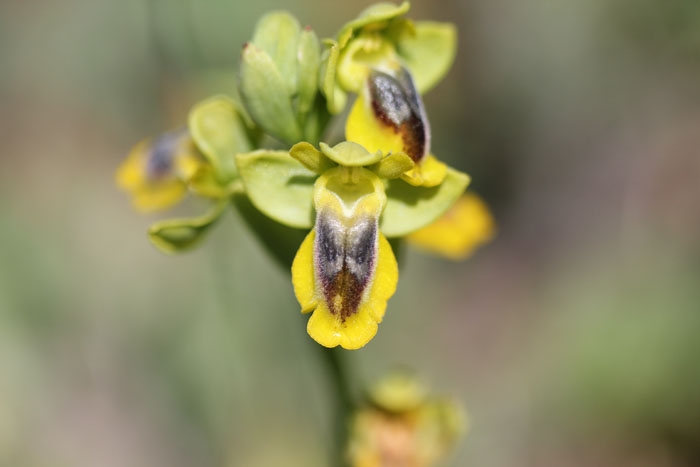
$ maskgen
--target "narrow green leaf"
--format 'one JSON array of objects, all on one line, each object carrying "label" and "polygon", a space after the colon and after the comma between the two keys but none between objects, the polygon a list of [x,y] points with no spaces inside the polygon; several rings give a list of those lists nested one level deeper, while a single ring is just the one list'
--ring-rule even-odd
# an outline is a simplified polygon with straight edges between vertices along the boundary
[{"label": "narrow green leaf", "polygon": [[407,29],[399,37],[397,45],[398,52],[413,75],[418,91],[422,94],[426,92],[438,83],[445,75],[453,64],[456,52],[457,42],[457,31],[455,26],[450,23],[424,21],[415,23],[414,31]]},{"label": "narrow green leaf", "polygon": [[250,113],[257,124],[272,136],[290,145],[298,142],[301,138],[301,132],[292,107],[290,96],[280,73],[275,64],[267,53],[253,44],[249,43],[244,46],[241,61],[241,94]]},{"label": "narrow green leaf", "polygon": [[448,210],[465,190],[470,180],[468,175],[448,167],[447,175],[442,184],[429,188],[412,186],[399,179],[390,180],[387,185],[387,203],[380,222],[381,231],[388,237],[397,237],[406,235],[432,223]]},{"label": "narrow green leaf", "polygon": [[305,167],[298,161],[293,158],[285,151],[260,150],[245,154],[240,154],[236,156],[239,172],[249,198],[255,207],[269,217],[276,221],[291,227],[300,228],[311,228],[314,221],[314,212],[312,200],[314,183],[317,175]]},{"label": "narrow green leaf", "polygon": [[328,39],[323,41],[326,47],[322,54],[321,65],[319,72],[319,86],[322,93],[326,99],[328,111],[333,115],[340,113],[344,108],[347,102],[347,94],[340,87],[336,80],[336,73],[337,65],[340,49],[337,42]]},{"label": "narrow green leaf", "polygon": [[225,207],[229,203],[227,198],[219,200],[216,204],[209,212],[202,216],[194,218],[188,218],[172,219],[156,222],[148,229],[148,235],[151,242],[161,251],[168,254],[185,251],[193,248],[200,242],[208,230],[220,217]]}]

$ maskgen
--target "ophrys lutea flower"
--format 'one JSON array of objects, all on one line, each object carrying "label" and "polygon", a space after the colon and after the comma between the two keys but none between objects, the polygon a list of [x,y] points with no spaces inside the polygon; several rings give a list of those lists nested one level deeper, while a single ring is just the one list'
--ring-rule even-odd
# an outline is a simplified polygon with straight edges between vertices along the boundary
[{"label": "ophrys lutea flower", "polygon": [[127,158],[119,168],[116,175],[117,184],[125,190],[131,193],[134,207],[140,211],[149,212],[167,209],[180,201],[187,193],[187,183],[205,161],[194,144],[187,129],[183,128],[168,132],[154,139],[148,139],[140,142],[133,148]]},{"label": "ophrys lutea flower", "polygon": [[379,230],[379,218],[386,204],[383,184],[377,175],[365,168],[340,166],[326,171],[317,180],[314,187],[314,204],[317,215],[315,225],[302,244],[292,265],[292,278],[295,292],[303,312],[313,312],[307,326],[308,334],[320,344],[329,347],[340,346],[347,349],[361,348],[376,334],[378,325],[382,320],[388,300],[394,293],[398,277],[397,263],[388,241]]},{"label": "ophrys lutea flower", "polygon": [[400,68],[390,73],[376,70],[370,72],[346,122],[346,139],[360,144],[370,151],[403,152],[410,156],[416,167],[402,175],[402,179],[411,185],[431,187],[441,184],[447,174],[447,166],[430,154],[430,127],[421,98],[416,89],[412,76],[406,68]]}]

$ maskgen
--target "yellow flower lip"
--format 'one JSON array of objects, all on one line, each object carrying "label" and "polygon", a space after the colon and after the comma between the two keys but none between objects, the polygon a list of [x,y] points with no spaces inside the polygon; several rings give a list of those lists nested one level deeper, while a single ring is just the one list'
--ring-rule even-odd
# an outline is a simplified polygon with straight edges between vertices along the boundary
[{"label": "yellow flower lip", "polygon": [[153,140],[143,140],[135,146],[117,171],[116,176],[116,181],[119,186],[132,194],[133,205],[140,211],[148,212],[166,209],[180,201],[187,194],[187,182],[196,172],[204,161],[192,141],[186,129],[177,129],[169,132]]},{"label": "yellow flower lip", "polygon": [[387,300],[394,292],[398,276],[396,261],[386,238],[379,232],[378,221],[386,202],[382,181],[368,169],[341,166],[326,171],[317,180],[314,189],[314,204],[317,214],[315,226],[300,247],[292,266],[292,277],[296,296],[304,312],[314,311],[306,327],[310,336],[322,345],[329,347],[341,346],[347,349],[355,349],[364,346],[376,333],[378,323],[382,320]]}]

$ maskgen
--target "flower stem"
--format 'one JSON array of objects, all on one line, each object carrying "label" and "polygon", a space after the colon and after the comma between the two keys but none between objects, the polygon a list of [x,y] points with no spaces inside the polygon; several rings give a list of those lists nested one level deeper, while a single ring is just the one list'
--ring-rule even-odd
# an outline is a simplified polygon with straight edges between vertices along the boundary
[{"label": "flower stem", "polygon": [[350,417],[355,406],[350,383],[349,373],[345,356],[342,349],[336,348],[327,348],[319,347],[323,355],[324,360],[326,364],[327,372],[331,385],[331,391],[335,401],[334,427],[335,443],[333,451],[333,464],[341,467],[346,466],[345,451],[347,445],[348,431],[348,426],[350,421]]}]

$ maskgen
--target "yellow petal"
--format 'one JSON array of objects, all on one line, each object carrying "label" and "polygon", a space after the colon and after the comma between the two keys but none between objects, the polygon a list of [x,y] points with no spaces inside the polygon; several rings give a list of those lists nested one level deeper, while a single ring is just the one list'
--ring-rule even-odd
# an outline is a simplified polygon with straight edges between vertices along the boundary
[{"label": "yellow petal", "polygon": [[144,183],[145,179],[145,163],[150,146],[149,140],[144,140],[135,145],[127,157],[117,170],[115,180],[117,185],[124,190],[132,190]]},{"label": "yellow petal", "polygon": [[183,199],[187,192],[186,186],[182,181],[175,179],[169,179],[152,184],[145,184],[132,191],[132,201],[135,208],[142,212],[151,212],[166,209],[176,204]]},{"label": "yellow petal", "polygon": [[372,315],[377,322],[382,322],[388,299],[395,293],[398,280],[398,265],[390,245],[384,234],[379,233],[379,249],[374,280],[369,291],[368,301]]},{"label": "yellow petal", "polygon": [[447,166],[436,158],[430,153],[420,164],[413,169],[404,173],[401,178],[408,183],[415,186],[420,186],[431,187],[439,185],[443,182],[447,174]]},{"label": "yellow petal", "polygon": [[371,315],[367,306],[360,306],[357,312],[350,316],[344,322],[330,312],[325,302],[321,301],[309,320],[307,326],[307,331],[314,340],[325,347],[334,347],[339,345],[344,348],[350,350],[361,348],[375,336],[378,327],[377,323]]},{"label": "yellow petal", "polygon": [[358,96],[347,119],[345,132],[347,140],[357,143],[365,147],[369,152],[373,153],[380,151],[385,154],[391,152],[403,152],[403,142],[401,134],[395,131],[389,126],[379,124],[376,120],[369,103],[362,93]]},{"label": "yellow petal", "polygon": [[489,241],[495,233],[495,222],[486,204],[476,195],[472,193],[466,193],[445,214],[432,224],[411,234],[407,238],[410,243],[425,250],[450,259],[457,260],[464,259],[471,255],[475,249]]},{"label": "yellow petal", "polygon": [[296,297],[302,308],[302,313],[307,313],[313,310],[317,304],[313,266],[313,243],[316,231],[312,230],[306,237],[302,243],[294,259],[292,266],[292,278],[293,286]]}]

